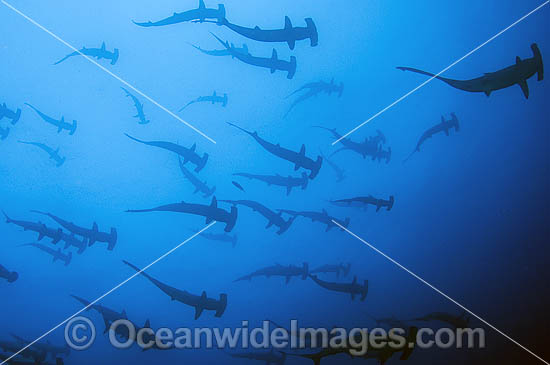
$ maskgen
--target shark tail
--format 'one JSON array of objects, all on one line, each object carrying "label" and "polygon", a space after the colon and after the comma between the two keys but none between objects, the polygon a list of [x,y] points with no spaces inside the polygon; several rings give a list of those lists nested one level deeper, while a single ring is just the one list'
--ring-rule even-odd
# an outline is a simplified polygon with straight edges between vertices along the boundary
[{"label": "shark tail", "polygon": [[[71,297],[75,299],[85,306],[87,307],[91,305],[91,302],[88,301],[84,299],[74,295],[71,295]],[[88,310],[90,309],[89,307]]]},{"label": "shark tail", "polygon": [[228,125],[229,123],[229,125],[234,127],[250,135],[253,135],[253,133],[242,128],[238,126],[237,125],[230,122],[227,122]]},{"label": "shark tail", "polygon": [[417,153],[418,149],[416,149],[412,151],[407,158],[404,159],[402,163],[405,164],[415,153],[416,151]]},{"label": "shark tail", "polygon": [[72,53],[64,57],[58,61],[53,64],[53,65],[57,65],[63,62],[69,58],[75,55],[75,54]]},{"label": "shark tail", "polygon": [[129,135],[130,134],[124,133],[126,136],[132,140],[136,141],[136,142],[144,144],[149,145],[150,143],[136,138]]},{"label": "shark tail", "polygon": [[2,212],[6,219],[6,223],[8,223],[8,224],[13,222],[13,220],[5,213],[6,212],[2,210]]},{"label": "shark tail", "polygon": [[196,101],[197,100],[193,100],[191,101],[184,106],[178,110],[178,112],[182,112],[184,110],[189,106],[195,103]]},{"label": "shark tail", "polygon": [[533,43],[531,46],[532,51],[534,55],[534,59],[536,64],[538,77],[537,79],[538,81],[542,81],[544,76],[544,72],[542,56],[537,44]]},{"label": "shark tail", "polygon": [[125,260],[122,260],[123,262],[124,263],[133,269],[139,274],[137,275],[141,274],[151,281],[152,281],[156,286],[158,282],[142,270],[140,269],[136,266],[132,264]]},{"label": "shark tail", "polygon": [[416,73],[431,77],[437,79],[446,83],[453,87],[458,88],[457,85],[460,81],[443,77],[433,73],[409,67],[395,67],[398,69],[403,71],[407,71]]},{"label": "shark tail", "polygon": [[12,118],[11,124],[14,125],[19,121],[21,115],[21,111],[22,112],[20,108],[18,108],[13,119]]}]

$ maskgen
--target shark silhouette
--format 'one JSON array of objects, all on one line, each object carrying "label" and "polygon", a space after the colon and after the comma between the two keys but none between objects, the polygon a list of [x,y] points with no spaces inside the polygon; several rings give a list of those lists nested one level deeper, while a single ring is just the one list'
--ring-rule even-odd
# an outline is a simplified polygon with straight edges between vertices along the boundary
[{"label": "shark silhouette", "polygon": [[247,275],[241,277],[235,280],[235,282],[239,281],[250,280],[255,277],[264,276],[268,278],[272,276],[280,276],[285,278],[286,285],[290,282],[291,278],[295,276],[300,277],[304,280],[306,280],[308,276],[309,272],[309,267],[308,263],[303,263],[303,267],[299,267],[294,265],[289,265],[285,266],[278,264],[271,266],[266,267],[255,271]]},{"label": "shark silhouette", "polygon": [[179,110],[180,112],[187,108],[188,106],[193,104],[196,103],[205,102],[213,104],[219,103],[222,104],[222,107],[226,107],[228,102],[228,96],[225,92],[223,96],[216,95],[218,94],[214,90],[213,95],[205,96],[201,96],[191,101]]},{"label": "shark silhouette", "polygon": [[115,65],[118,60],[119,56],[119,49],[115,48],[113,52],[107,51],[106,49],[105,42],[102,42],[101,48],[88,48],[84,47],[78,51],[73,52],[69,54],[60,60],[54,63],[54,66],[66,60],[71,57],[83,55],[96,58],[99,60],[103,59],[107,59],[111,60],[111,65]]},{"label": "shark silhouette", "polygon": [[291,111],[299,104],[323,92],[330,95],[334,92],[336,92],[340,98],[343,92],[343,82],[338,85],[334,85],[334,79],[329,83],[322,81],[309,83],[304,85],[300,88],[292,93],[287,97],[289,97],[304,90],[309,90],[303,94],[294,101],[289,108],[284,117],[286,118]]},{"label": "shark silhouette", "polygon": [[248,134],[255,139],[256,142],[262,146],[265,150],[278,157],[294,164],[294,169],[297,170],[303,168],[310,171],[309,179],[314,179],[318,174],[322,165],[322,157],[318,156],[316,162],[305,156],[305,145],[302,146],[298,153],[282,147],[278,144],[276,145],[265,140],[258,136],[257,132],[250,132],[232,123],[228,123],[228,124]]},{"label": "shark silhouette", "polygon": [[376,206],[376,212],[378,212],[382,207],[386,207],[386,210],[389,211],[391,210],[394,204],[394,196],[390,196],[389,199],[390,200],[378,199],[370,195],[366,197],[358,197],[347,199],[336,200],[332,202],[336,204],[340,204],[343,206],[347,205],[348,206],[355,206],[355,204],[359,204],[368,205],[368,204]]},{"label": "shark silhouette", "polygon": [[200,192],[203,193],[205,198],[209,197],[209,196],[213,195],[216,190],[216,187],[209,188],[206,183],[201,181],[190,171],[186,169],[179,155],[179,163],[180,169],[184,175],[195,187],[194,193]]},{"label": "shark silhouette", "polygon": [[289,17],[285,15],[285,25],[284,29],[264,30],[257,26],[253,28],[249,28],[230,23],[226,18],[221,20],[220,24],[247,38],[262,42],[274,42],[287,43],[290,49],[294,50],[296,41],[308,39],[310,40],[310,44],[313,48],[318,45],[318,32],[314,21],[310,18],[305,18],[306,27],[293,27],[292,23]]},{"label": "shark silhouette", "polygon": [[320,279],[314,275],[308,275],[312,280],[320,286],[328,290],[337,292],[346,293],[350,294],[353,301],[357,295],[360,295],[360,300],[364,301],[367,295],[368,291],[368,280],[365,280],[363,285],[357,283],[357,279],[355,276],[351,283],[337,283],[324,281]]},{"label": "shark silhouette", "polygon": [[234,173],[233,176],[239,176],[244,177],[249,179],[253,179],[265,182],[269,186],[273,185],[285,187],[286,189],[287,195],[289,195],[294,187],[301,187],[303,191],[308,187],[308,178],[307,174],[303,173],[301,178],[293,177],[291,176],[285,177],[278,175],[261,175],[245,173]]},{"label": "shark silhouette", "polygon": [[230,53],[232,57],[250,65],[269,69],[272,74],[278,70],[287,72],[287,79],[292,79],[295,74],[297,66],[296,56],[290,56],[290,61],[286,61],[278,59],[277,51],[273,49],[271,58],[267,58],[254,56],[249,53],[244,53],[229,45],[229,42],[221,40],[220,38],[213,34],[213,35]]},{"label": "shark silhouette", "polygon": [[447,136],[449,136],[449,130],[454,128],[457,133],[460,129],[459,122],[455,114],[456,113],[451,113],[451,120],[446,120],[442,115],[441,122],[425,131],[421,136],[417,143],[415,148],[407,158],[403,161],[404,163],[412,157],[415,152],[420,152],[420,147],[427,139],[431,138],[435,134],[443,132]]},{"label": "shark silhouette", "polygon": [[150,123],[150,120],[146,119],[143,107],[144,107],[143,103],[141,103],[137,97],[132,94],[126,89],[123,87],[121,87],[122,90],[126,92],[126,96],[131,98],[133,102],[137,112],[138,113],[132,117],[140,119],[139,120],[139,124],[143,125],[146,124]]},{"label": "shark silhouette", "polygon": [[61,157],[59,154],[59,147],[55,150],[52,148],[42,143],[35,142],[19,141],[18,142],[20,143],[35,146],[44,151],[49,155],[50,159],[54,160],[56,164],[56,167],[60,167],[66,161],[66,157]]},{"label": "shark silhouette", "polygon": [[150,209],[134,210],[128,210],[125,212],[138,213],[147,212],[164,211],[190,214],[202,216],[206,218],[206,225],[214,221],[226,223],[225,232],[230,232],[234,227],[237,221],[238,211],[236,207],[231,208],[230,212],[225,211],[217,206],[217,198],[214,196],[210,205],[203,205],[183,202],[179,203],[165,205]]},{"label": "shark silhouette", "polygon": [[135,24],[142,27],[154,27],[170,25],[186,22],[192,22],[196,21],[200,22],[204,22],[208,19],[216,19],[220,25],[225,18],[226,12],[223,4],[219,4],[217,9],[206,8],[206,6],[203,0],[199,0],[199,6],[197,9],[193,9],[179,13],[174,12],[173,15],[161,20],[154,22],[149,21],[145,22],[132,22]]},{"label": "shark silhouette", "polygon": [[483,76],[469,80],[457,80],[447,78],[414,68],[406,67],[396,67],[401,70],[414,72],[432,77],[442,81],[455,88],[470,92],[482,92],[489,96],[493,91],[500,90],[515,85],[519,85],[526,99],[529,97],[529,90],[527,80],[536,74],[538,75],[537,81],[542,81],[544,75],[543,62],[541,53],[536,43],[532,43],[531,48],[534,57],[523,60],[517,55],[515,64],[495,72],[487,73]]},{"label": "shark silhouette", "polygon": [[[44,343],[42,342],[37,342],[30,346],[40,352],[46,353],[46,354],[52,356],[50,357],[54,359],[60,356],[59,355],[70,356],[70,348],[68,345],[62,346],[57,346],[53,345],[48,341]],[[24,346],[28,345],[33,342],[16,335],[12,334],[11,335],[14,339],[19,342]]]},{"label": "shark silhouette", "polygon": [[268,224],[266,225],[266,229],[271,227],[273,225],[277,226],[279,229],[276,233],[280,235],[287,231],[290,227],[294,221],[294,217],[286,221],[281,217],[281,213],[278,214],[271,210],[265,206],[257,202],[249,200],[220,200],[220,202],[224,202],[232,204],[234,209],[236,205],[243,205],[248,207],[257,212],[263,216],[268,220]]},{"label": "shark silhouette", "polygon": [[143,144],[167,150],[177,154],[183,158],[183,164],[190,162],[196,166],[195,173],[201,171],[205,166],[208,160],[209,155],[205,152],[201,158],[196,152],[196,143],[191,148],[187,148],[170,142],[158,141],[146,141],[140,140],[129,135],[125,134],[130,139]]},{"label": "shark silhouette", "polygon": [[36,243],[28,243],[21,246],[29,246],[34,247],[52,256],[53,260],[53,262],[60,261],[64,262],[64,265],[67,266],[71,263],[72,257],[72,253],[70,252],[66,254],[63,253],[61,249],[55,250],[42,244]]},{"label": "shark silhouette", "polygon": [[100,232],[98,226],[96,222],[93,222],[92,229],[88,229],[83,227],[78,226],[71,222],[65,220],[50,213],[33,210],[32,212],[39,214],[45,215],[49,217],[60,225],[67,230],[73,234],[81,236],[88,240],[88,245],[91,246],[98,242],[103,242],[108,244],[108,250],[111,251],[113,250],[116,244],[117,240],[117,232],[116,228],[112,227],[110,233]]},{"label": "shark silhouette", "polygon": [[191,44],[189,44],[193,47],[198,50],[202,53],[207,55],[219,57],[227,56],[231,56],[233,59],[232,52],[240,52],[244,54],[248,54],[249,52],[248,46],[245,43],[241,48],[234,46],[232,43],[230,47],[232,49],[230,50],[226,48],[219,50],[218,49],[212,50],[206,50],[201,48],[201,47]]},{"label": "shark silhouette", "polygon": [[57,127],[57,132],[59,133],[63,130],[69,131],[69,135],[73,135],[75,133],[77,126],[77,121],[73,120],[72,124],[66,122],[63,115],[59,121],[46,115],[36,108],[28,103],[24,103],[36,112],[45,122]]},{"label": "shark silhouette", "polygon": [[207,297],[206,293],[204,290],[200,296],[191,294],[191,293],[174,288],[163,283],[157,280],[127,261],[122,261],[127,265],[145,277],[172,299],[195,308],[195,320],[199,318],[204,310],[215,311],[215,317],[221,317],[225,311],[227,304],[227,294],[220,294],[220,299],[218,300],[212,299]]},{"label": "shark silhouette", "polygon": [[339,227],[332,221],[335,221],[342,225],[342,226],[347,228],[351,219],[348,217],[343,221],[333,217],[329,215],[324,208],[321,212],[307,211],[296,211],[283,209],[279,209],[280,212],[285,213],[294,217],[300,216],[311,219],[312,222],[319,222],[327,225],[326,232],[335,227]]},{"label": "shark silhouette", "polygon": [[349,263],[346,265],[342,264],[336,265],[327,264],[316,268],[310,271],[311,274],[322,273],[335,273],[339,278],[341,273],[344,277],[348,275],[351,268],[351,264]]}]

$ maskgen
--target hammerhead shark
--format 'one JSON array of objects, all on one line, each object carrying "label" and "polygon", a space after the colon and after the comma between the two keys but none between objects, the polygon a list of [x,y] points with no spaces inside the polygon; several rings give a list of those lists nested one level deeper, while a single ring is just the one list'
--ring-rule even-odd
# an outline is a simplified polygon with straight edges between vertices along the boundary
[{"label": "hammerhead shark", "polygon": [[49,217],[70,232],[76,235],[82,236],[88,240],[88,245],[91,246],[98,242],[103,242],[108,244],[108,250],[111,251],[113,250],[116,244],[117,240],[117,232],[116,228],[112,227],[110,233],[100,232],[98,226],[96,222],[94,222],[91,229],[83,228],[54,215],[50,213],[33,210],[32,212],[48,216]]},{"label": "hammerhead shark", "polygon": [[20,227],[25,231],[32,231],[38,233],[38,239],[39,241],[46,237],[51,238],[53,244],[57,244],[63,237],[62,236],[63,233],[61,229],[56,230],[49,228],[44,224],[40,222],[34,222],[18,220],[11,219],[4,211],[3,213],[6,219],[6,223],[10,224],[14,224]]},{"label": "hammerhead shark", "polygon": [[[221,56],[230,56],[234,57],[229,49],[225,48],[220,50],[217,49],[213,50],[206,50],[201,48],[201,47],[191,44],[191,46],[203,53],[207,55],[220,57]],[[235,52],[240,52],[244,54],[248,54],[249,52],[248,46],[245,44],[243,44],[242,48],[237,47],[233,44],[231,44],[230,48]]]},{"label": "hammerhead shark", "polygon": [[[32,348],[27,348],[17,356],[32,360],[32,362],[26,362],[15,360],[10,360],[7,364],[31,364],[38,365],[42,364],[46,359],[46,353],[39,351],[37,351]],[[10,353],[16,353],[20,351],[21,347],[19,343],[14,341],[0,341],[0,349]],[[9,356],[4,357],[7,359]]]},{"label": "hammerhead shark", "polygon": [[69,235],[64,232],[60,232],[61,241],[65,242],[64,250],[65,248],[65,250],[69,248],[69,247],[73,247],[77,248],[77,254],[82,254],[88,246],[88,242],[86,237],[82,238],[82,240],[77,239],[73,232]]},{"label": "hammerhead shark", "polygon": [[286,285],[290,282],[291,278],[295,276],[300,277],[304,280],[306,280],[309,274],[309,267],[308,263],[303,263],[302,267],[291,265],[285,266],[278,264],[260,269],[249,274],[239,278],[234,282],[246,280],[250,280],[255,277],[264,276],[268,278],[272,276],[280,276],[285,278]]},{"label": "hammerhead shark", "polygon": [[[119,320],[128,320],[128,317],[124,309],[120,314],[116,311],[97,304],[90,305],[90,302],[82,298],[72,295],[71,296],[86,307],[91,306],[87,310],[95,310],[101,315],[105,326],[104,333],[107,333],[112,327],[113,323]],[[125,326],[119,326],[114,329],[116,336],[127,341],[131,335],[129,329]],[[152,348],[155,349],[161,349],[156,344],[156,337],[147,333],[144,336],[143,341],[146,343],[151,340],[155,341],[155,343]],[[151,329],[150,321],[147,319],[143,327],[141,328],[135,325],[135,332],[137,333],[144,329]],[[142,351],[148,350],[146,348]]]},{"label": "hammerhead shark", "polygon": [[92,306],[90,302],[80,297],[74,295],[70,295],[79,302],[86,307],[91,306],[86,310],[94,310],[99,313],[102,317],[104,322],[105,327],[104,329],[104,333],[108,332],[113,322],[120,320],[129,320],[125,310],[120,313],[112,309],[106,307],[99,304],[93,304]]},{"label": "hammerhead shark", "polygon": [[[37,362],[36,360],[29,361],[13,360],[15,359],[7,360],[11,357],[9,355],[0,353],[0,361],[3,361],[7,363],[5,364],[12,365],[54,365],[54,364],[44,362],[44,361]],[[60,365],[64,365],[64,362],[62,358],[58,358],[54,360],[56,361],[55,365]]]},{"label": "hammerhead shark", "polygon": [[322,273],[335,273],[339,278],[340,276],[341,272],[345,278],[348,275],[351,268],[351,264],[349,263],[346,265],[342,264],[334,265],[329,264],[323,265],[315,269],[310,271],[311,274]]},{"label": "hammerhead shark", "polygon": [[337,292],[348,293],[351,295],[351,299],[354,300],[356,295],[360,295],[360,300],[364,301],[367,295],[368,291],[368,280],[365,280],[363,285],[357,283],[357,277],[354,277],[352,283],[337,283],[324,281],[318,278],[314,275],[308,275],[312,280],[320,286],[328,290]]},{"label": "hammerhead shark", "polygon": [[300,178],[289,176],[285,177],[278,175],[261,175],[245,173],[234,173],[233,175],[261,181],[266,182],[269,186],[273,185],[285,187],[288,196],[294,187],[301,187],[303,191],[307,188],[308,182],[308,177],[306,173],[302,173],[302,177]]},{"label": "hammerhead shark", "polygon": [[190,171],[185,167],[182,161],[180,156],[178,155],[180,168],[185,177],[196,187],[194,193],[200,192],[203,193],[205,198],[206,198],[214,194],[216,187],[209,188],[206,183],[201,181]]},{"label": "hammerhead shark", "polygon": [[7,128],[4,128],[0,127],[0,140],[4,140],[8,137],[10,129],[6,127]]},{"label": "hammerhead shark", "polygon": [[97,58],[98,60],[105,59],[111,60],[111,65],[115,65],[118,60],[119,56],[119,49],[115,48],[113,52],[107,51],[106,49],[105,42],[102,42],[101,48],[88,48],[84,47],[78,51],[73,52],[69,54],[60,60],[53,64],[56,65],[66,60],[71,57],[76,56],[83,55]]},{"label": "hammerhead shark", "polygon": [[294,101],[289,108],[285,115],[285,117],[299,104],[304,101],[318,95],[323,92],[330,95],[334,92],[338,93],[338,96],[341,97],[343,90],[343,82],[338,85],[334,84],[334,79],[329,83],[322,81],[316,82],[312,82],[304,85],[300,88],[289,95],[287,98],[295,94],[304,90],[309,90],[303,94]]},{"label": "hammerhead shark", "polygon": [[173,15],[161,20],[154,22],[149,21],[147,22],[132,22],[135,24],[142,27],[150,27],[163,26],[186,22],[192,22],[197,21],[202,23],[209,19],[217,20],[220,25],[221,25],[226,15],[226,11],[223,4],[219,4],[217,9],[207,8],[203,0],[199,0],[199,6],[197,9],[193,9],[179,13],[174,12]]},{"label": "hammerhead shark", "polygon": [[56,167],[59,167],[63,165],[66,160],[66,157],[61,157],[59,154],[59,149],[58,147],[55,151],[50,147],[42,143],[35,142],[19,141],[18,142],[20,143],[35,146],[44,151],[50,156],[50,159],[54,160],[56,164]]},{"label": "hammerhead shark", "polygon": [[224,202],[232,204],[234,209],[236,205],[243,205],[248,207],[265,217],[268,221],[266,229],[271,227],[273,225],[277,226],[280,229],[276,232],[279,236],[288,230],[292,224],[294,217],[286,221],[281,217],[281,213],[278,214],[261,204],[257,202],[249,200],[220,200],[220,202]]},{"label": "hammerhead shark", "polygon": [[195,308],[195,320],[198,319],[204,310],[215,311],[215,317],[221,317],[225,311],[227,304],[227,294],[220,294],[220,300],[209,298],[204,290],[200,296],[191,294],[191,293],[174,288],[163,283],[157,280],[127,261],[122,261],[127,265],[144,276],[172,299]]},{"label": "hammerhead shark", "polygon": [[72,124],[66,122],[63,115],[59,121],[55,119],[46,115],[36,108],[28,103],[24,103],[36,112],[45,122],[57,127],[57,132],[59,133],[63,130],[69,131],[69,135],[73,135],[75,133],[77,126],[77,121],[73,120]]},{"label": "hammerhead shark", "polygon": [[436,312],[430,313],[422,317],[414,318],[409,321],[426,321],[424,322],[433,321],[438,321],[446,323],[451,325],[457,329],[463,329],[468,328],[470,317],[466,315],[465,311],[460,315],[458,316],[447,313],[441,312]]},{"label": "hammerhead shark", "polygon": [[359,197],[347,199],[343,199],[334,201],[334,203],[347,204],[351,206],[357,203],[360,203],[366,205],[370,204],[376,206],[376,212],[378,212],[382,207],[386,207],[386,210],[389,211],[392,209],[394,202],[394,196],[390,196],[388,200],[380,199],[376,198],[371,195],[365,197]]},{"label": "hammerhead shark", "polygon": [[68,254],[64,254],[60,248],[57,250],[51,248],[42,244],[36,243],[28,243],[20,246],[29,246],[34,247],[52,256],[54,264],[57,260],[64,262],[64,265],[67,266],[69,265],[72,259],[72,254],[70,251]]},{"label": "hammerhead shark", "polygon": [[10,283],[12,283],[16,281],[19,277],[18,273],[16,272],[12,272],[5,268],[4,266],[0,265],[0,278],[2,278],[6,280]]},{"label": "hammerhead shark", "polygon": [[218,103],[222,104],[222,107],[226,107],[228,102],[228,96],[225,92],[223,96],[216,95],[218,94],[214,90],[213,95],[207,96],[201,96],[191,101],[180,109],[180,112],[187,108],[190,105],[201,102],[207,102],[212,104]]},{"label": "hammerhead shark", "polygon": [[210,205],[203,205],[183,202],[165,205],[150,209],[134,210],[127,210],[126,212],[138,213],[145,212],[164,211],[182,213],[197,215],[202,216],[206,218],[206,225],[214,221],[226,223],[225,232],[230,232],[234,227],[236,223],[238,214],[237,208],[233,206],[229,212],[217,207],[217,200],[214,195]]},{"label": "hammerhead shark", "polygon": [[150,123],[150,120],[146,119],[143,107],[144,107],[143,103],[140,102],[137,97],[130,93],[126,88],[122,87],[121,88],[122,90],[126,92],[126,96],[131,98],[132,99],[137,112],[138,113],[132,117],[140,119],[139,120],[139,124],[143,125],[146,124]]},{"label": "hammerhead shark", "polygon": [[229,42],[225,41],[225,42],[215,35],[214,36],[230,53],[232,57],[237,59],[244,63],[258,67],[266,68],[270,70],[271,74],[278,70],[287,72],[287,79],[292,79],[295,74],[297,66],[296,56],[291,56],[290,61],[280,60],[279,61],[277,51],[273,49],[271,58],[267,58],[254,56],[249,53],[244,53],[229,45]]},{"label": "hammerhead shark", "polygon": [[253,360],[262,361],[267,365],[284,365],[287,357],[286,353],[278,351],[271,349],[270,351],[266,352],[267,351],[259,352],[260,351],[254,352],[239,353],[227,354],[234,358]]},{"label": "hammerhead shark", "polygon": [[322,165],[323,160],[321,156],[318,156],[316,162],[306,156],[305,155],[305,145],[302,145],[298,153],[282,147],[278,144],[271,143],[261,138],[256,131],[252,132],[246,130],[232,123],[228,123],[228,124],[248,134],[255,139],[256,142],[262,146],[265,150],[278,157],[294,164],[294,171],[298,170],[300,167],[310,171],[309,178],[313,180],[318,174]]},{"label": "hammerhead shark", "polygon": [[446,136],[449,136],[449,132],[453,127],[457,133],[460,129],[459,122],[455,114],[456,113],[451,113],[451,120],[445,120],[444,116],[441,116],[441,122],[430,128],[425,131],[421,136],[417,143],[415,148],[407,158],[403,161],[404,163],[410,159],[415,152],[420,152],[420,147],[426,140],[430,138],[434,135],[441,132],[445,133]]},{"label": "hammerhead shark", "polygon": [[396,67],[404,71],[410,71],[432,77],[440,80],[455,88],[470,92],[482,92],[489,96],[493,91],[500,90],[515,85],[519,85],[526,99],[529,97],[529,90],[527,80],[536,74],[538,75],[537,81],[542,81],[544,76],[543,63],[541,53],[536,43],[532,43],[531,48],[534,57],[523,60],[517,55],[515,64],[495,72],[485,73],[485,75],[471,80],[457,80],[447,78],[414,68],[406,67]]},{"label": "hammerhead shark", "polygon": [[[232,236],[226,233],[214,233],[204,232],[200,234],[200,236],[206,239],[214,241],[226,242],[231,243],[231,244],[233,248],[236,246],[238,239],[237,235],[235,234]],[[192,232],[197,232],[196,230],[192,230]]]},{"label": "hammerhead shark", "polygon": [[183,164],[190,162],[196,166],[194,171],[197,172],[201,171],[205,166],[208,160],[209,155],[205,152],[201,158],[195,151],[196,149],[196,143],[191,148],[187,148],[170,142],[158,141],[143,141],[135,138],[127,134],[124,134],[129,138],[135,141],[146,145],[155,147],[167,150],[177,154],[183,158]]},{"label": "hammerhead shark", "polygon": [[[35,349],[39,352],[42,352],[50,355],[53,360],[61,355],[68,356],[70,355],[70,348],[68,345],[62,346],[57,346],[53,345],[48,341],[44,343],[42,342],[38,342],[34,343],[31,347]],[[19,336],[12,334],[11,335],[14,339],[19,342],[25,346],[31,343],[33,341],[29,341]]]},{"label": "hammerhead shark", "polygon": [[318,34],[316,26],[313,20],[310,18],[305,18],[306,27],[293,27],[293,26],[289,17],[285,15],[285,25],[284,29],[268,30],[263,30],[259,27],[249,28],[236,25],[231,23],[225,18],[220,21],[220,25],[223,25],[237,33],[247,38],[262,42],[278,42],[287,43],[290,49],[294,50],[296,41],[308,39],[310,40],[310,44],[313,48],[318,45]]},{"label": "hammerhead shark", "polygon": [[323,159],[323,160],[327,162],[331,168],[335,171],[337,178],[336,182],[340,182],[344,180],[346,176],[345,175],[345,171],[338,165],[334,162],[328,158],[320,151],[320,155]]},{"label": "hammerhead shark", "polygon": [[[377,130],[377,136],[373,136],[365,138],[364,142],[355,142],[349,138],[345,138],[341,140],[343,147],[337,150],[330,155],[332,156],[337,153],[345,150],[349,150],[354,152],[360,155],[365,159],[367,156],[371,156],[373,160],[374,160],[379,148],[379,144],[385,140],[385,137],[381,131]],[[340,139],[342,136],[336,130],[320,126],[313,126],[314,128],[318,128],[326,130],[332,133],[332,134],[336,139]]]},{"label": "hammerhead shark", "polygon": [[338,226],[334,224],[333,220],[337,222],[343,226],[347,228],[351,219],[348,217],[343,221],[335,218],[329,215],[324,208],[321,212],[309,211],[296,211],[283,209],[279,209],[280,212],[285,213],[294,217],[300,216],[311,219],[312,222],[319,222],[327,225],[326,232],[333,228]]},{"label": "hammerhead shark", "polygon": [[0,105],[0,120],[4,118],[5,117],[9,119],[11,119],[11,124],[14,125],[19,121],[21,114],[21,109],[19,108],[14,112],[7,107],[6,103],[4,103]]}]

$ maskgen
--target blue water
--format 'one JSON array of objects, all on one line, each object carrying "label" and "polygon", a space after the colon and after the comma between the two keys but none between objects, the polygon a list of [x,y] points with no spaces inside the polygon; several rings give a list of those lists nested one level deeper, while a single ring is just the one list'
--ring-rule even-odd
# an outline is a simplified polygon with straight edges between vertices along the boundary
[{"label": "blue water", "polygon": [[[309,41],[299,41],[292,52],[285,43],[260,43],[213,24],[184,23],[163,27],[140,28],[130,21],[157,20],[197,6],[194,0],[73,2],[14,1],[12,5],[75,47],[99,47],[104,40],[108,50],[120,48],[120,58],[114,66],[104,59],[97,62],[174,112],[198,96],[228,93],[228,107],[198,102],[177,115],[217,141],[213,144],[138,94],[150,124],[138,125],[132,102],[119,87],[125,85],[79,56],[55,66],[51,64],[73,51],[4,5],[0,5],[1,102],[23,111],[20,120],[0,144],[0,208],[16,219],[41,221],[54,228],[56,223],[29,210],[49,211],[89,229],[95,221],[103,232],[117,227],[118,244],[112,253],[100,242],[77,255],[72,247],[73,260],[67,268],[36,249],[17,246],[37,240],[36,234],[0,223],[0,264],[20,274],[12,285],[0,279],[0,340],[11,340],[11,332],[33,340],[83,307],[70,294],[94,300],[134,273],[122,260],[144,267],[205,226],[203,217],[172,213],[131,214],[123,212],[182,201],[209,204],[182,175],[175,154],[130,141],[124,133],[146,140],[171,141],[210,155],[199,179],[217,187],[217,199],[254,199],[273,209],[326,210],[338,219],[350,218],[349,229],[542,357],[549,359],[548,340],[550,204],[549,96],[547,81],[528,80],[530,98],[525,99],[518,85],[492,93],[490,97],[456,90],[436,79],[350,136],[357,142],[382,131],[393,154],[389,165],[344,150],[331,158],[346,171],[347,178],[339,184],[328,163],[304,191],[296,189],[287,197],[284,189],[232,176],[235,172],[294,175],[293,165],[266,152],[249,136],[225,124],[228,120],[297,152],[304,143],[308,157],[315,158],[320,150],[329,155],[340,147],[328,132],[310,127],[318,124],[345,133],[427,79],[423,76],[394,69],[400,65],[437,72],[539,5],[540,1],[389,2],[385,1],[224,1],[230,22],[265,29],[281,29],[286,14],[299,27],[307,16],[313,18],[319,31],[319,46],[310,48]],[[172,301],[143,277],[137,277],[101,301],[103,305],[126,313],[139,326],[150,318],[152,327],[236,327],[245,319],[256,325],[267,318],[286,325],[293,318],[311,327],[374,327],[368,315],[406,319],[437,311],[461,314],[458,307],[347,233],[298,217],[287,233],[277,236],[275,227],[265,229],[266,219],[246,207],[239,207],[237,247],[196,237],[147,271],[163,282],[198,295],[204,290],[212,298],[228,293],[228,309],[220,319],[207,310],[195,322],[193,308]],[[515,64],[515,57],[532,58],[531,43],[538,43],[543,60],[549,60],[548,5],[446,72],[447,78],[468,79]],[[98,339],[88,351],[70,353],[66,364],[147,364],[151,363],[242,364],[221,350],[148,351],[112,349],[98,313],[86,312],[98,329]],[[312,280],[265,278],[233,283],[236,278],[273,263],[302,265],[303,261],[314,267],[325,264],[352,263],[352,273],[341,282],[369,280],[370,291],[365,302],[319,288]],[[474,318],[470,324],[487,330],[487,350],[430,349],[413,352],[407,364],[537,364],[535,358]],[[240,46],[245,42],[253,54],[268,58],[276,47],[280,59],[298,58],[297,72],[291,81],[284,72],[252,67],[229,57],[211,57],[194,50],[188,42],[209,49],[221,49],[211,32]],[[342,97],[323,95],[304,101],[283,119],[292,99],[284,98],[305,83],[333,79],[346,85]],[[392,211],[330,207],[326,200],[371,195],[382,198],[396,196]],[[401,162],[414,148],[421,133],[453,112],[460,118],[461,131],[430,138],[406,165]],[[78,120],[78,129],[72,137],[43,122],[24,102],[31,103],[52,117]],[[17,140],[44,142],[68,158],[58,169],[45,153]],[[322,360],[325,365],[361,362],[341,355]],[[63,326],[46,337],[54,344],[64,344]],[[288,364],[308,364],[307,360],[291,357]],[[224,225],[217,222],[209,232],[222,233]],[[246,194],[232,186],[233,179],[243,184]],[[339,280],[330,273],[323,280]]]}]

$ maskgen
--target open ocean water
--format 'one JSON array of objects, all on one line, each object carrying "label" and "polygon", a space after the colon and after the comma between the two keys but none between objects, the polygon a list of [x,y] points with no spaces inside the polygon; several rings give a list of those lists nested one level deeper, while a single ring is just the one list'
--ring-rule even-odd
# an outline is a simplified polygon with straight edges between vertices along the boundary
[{"label": "open ocean water", "polygon": [[[0,139],[0,207],[4,214],[0,227],[0,359],[10,364],[334,364],[378,363],[431,364],[535,364],[550,360],[549,340],[550,228],[550,90],[544,76],[544,61],[550,59],[549,5],[541,0],[509,1],[316,1],[214,0],[199,4],[198,0],[116,1],[7,0],[0,3]],[[271,332],[296,320],[302,328],[394,328],[394,323],[376,323],[385,317],[403,324],[406,339],[418,329],[443,330],[446,337],[456,332],[456,321],[484,332],[484,348],[439,347],[368,350],[365,356],[350,356],[350,346],[306,349],[268,346],[208,346],[208,336],[194,337],[184,348],[118,349],[111,344],[106,328],[119,318],[153,330],[164,328],[252,330],[268,320]],[[395,104],[392,104],[431,77],[398,67],[409,67],[436,74],[475,49],[471,54],[440,75],[449,83],[434,79]],[[92,326],[65,323],[75,314],[86,317]],[[518,20],[522,20],[480,48],[475,48]],[[338,139],[368,119],[365,124],[344,139]],[[120,331],[117,338],[123,342],[128,333]]]}]

